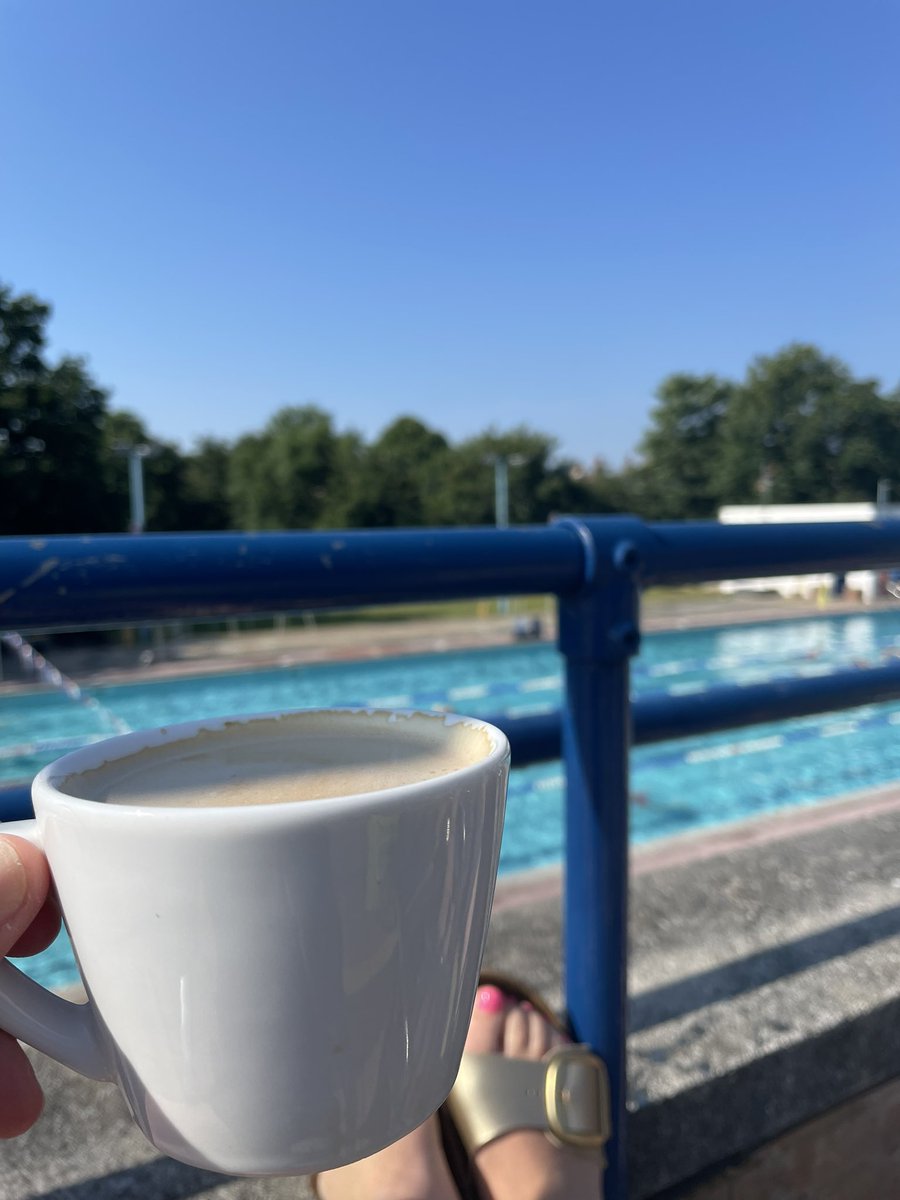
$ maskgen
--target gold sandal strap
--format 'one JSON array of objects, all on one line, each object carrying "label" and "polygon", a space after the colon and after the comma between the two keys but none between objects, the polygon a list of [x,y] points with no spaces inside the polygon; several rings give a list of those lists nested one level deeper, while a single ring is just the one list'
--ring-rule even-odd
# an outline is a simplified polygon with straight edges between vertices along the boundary
[{"label": "gold sandal strap", "polygon": [[465,1054],[447,1104],[462,1141],[470,1155],[482,1146],[515,1129],[531,1128],[541,1130],[563,1144],[590,1149],[599,1149],[609,1137],[610,1123],[609,1085],[605,1065],[583,1045],[564,1045],[554,1049],[541,1061],[520,1060],[495,1054],[483,1055]]}]

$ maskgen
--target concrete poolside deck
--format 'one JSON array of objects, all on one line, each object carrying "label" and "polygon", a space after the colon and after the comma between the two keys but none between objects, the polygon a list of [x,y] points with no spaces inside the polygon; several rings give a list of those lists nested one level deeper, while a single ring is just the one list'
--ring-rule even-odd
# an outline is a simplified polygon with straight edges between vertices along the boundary
[{"label": "concrete poolside deck", "polygon": [[[743,1155],[770,1137],[900,1072],[900,788],[885,789],[704,834],[693,834],[634,851],[632,880],[630,1035],[629,1039],[631,1195],[638,1200],[695,1175],[715,1162]],[[179,1200],[194,1196],[249,1200],[309,1196],[303,1180],[235,1180],[181,1166],[156,1154],[132,1126],[114,1088],[89,1082],[35,1055],[48,1096],[46,1113],[33,1132],[0,1147],[0,1200],[124,1200]],[[498,891],[487,956],[489,964],[528,979],[560,1004],[559,871],[544,871],[504,881]]]}]

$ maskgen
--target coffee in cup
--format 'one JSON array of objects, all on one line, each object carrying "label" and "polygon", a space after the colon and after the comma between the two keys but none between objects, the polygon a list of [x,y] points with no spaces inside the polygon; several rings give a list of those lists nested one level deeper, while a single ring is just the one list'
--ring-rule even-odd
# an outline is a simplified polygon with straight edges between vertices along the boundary
[{"label": "coffee in cup", "polygon": [[265,725],[236,723],[225,731],[203,730],[190,739],[143,750],[72,776],[64,786],[68,794],[109,804],[184,807],[250,806],[334,798],[401,787],[450,774],[473,765],[491,753],[491,743],[486,734],[471,725],[436,726],[433,718],[409,714],[390,723],[377,723],[353,713],[306,712]]}]

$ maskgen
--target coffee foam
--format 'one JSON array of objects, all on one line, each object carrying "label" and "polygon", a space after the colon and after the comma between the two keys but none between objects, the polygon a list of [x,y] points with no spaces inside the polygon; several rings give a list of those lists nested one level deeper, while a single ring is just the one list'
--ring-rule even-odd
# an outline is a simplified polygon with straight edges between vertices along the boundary
[{"label": "coffee foam", "polygon": [[485,759],[492,749],[487,732],[463,721],[447,724],[440,718],[379,713],[324,713],[316,712],[252,722],[233,722],[218,730],[203,730],[184,740],[143,750],[69,777],[59,789],[71,795],[115,805],[148,805],[172,807],[252,806],[339,797],[389,789],[446,775]]}]

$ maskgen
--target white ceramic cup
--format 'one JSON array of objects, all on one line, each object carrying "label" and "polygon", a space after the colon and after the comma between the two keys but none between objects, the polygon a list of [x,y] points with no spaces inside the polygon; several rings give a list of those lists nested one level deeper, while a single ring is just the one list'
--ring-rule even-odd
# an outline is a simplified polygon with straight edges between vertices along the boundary
[{"label": "white ceramic cup", "polygon": [[79,797],[76,775],[111,761],[215,729],[223,739],[237,725],[291,736],[292,723],[310,719],[303,713],[193,723],[125,735],[73,752],[41,771],[32,785],[36,820],[3,824],[0,831],[26,837],[46,853],[89,1000],[79,1006],[44,989],[6,962],[0,963],[0,1027],[86,1076],[117,1083],[144,1135],[162,1152],[187,1163],[228,1173],[258,1175],[308,1173],[365,1157],[411,1131],[443,1102],[456,1076],[475,994],[496,876],[510,751],[503,733],[480,721],[447,715],[335,710],[312,715],[340,724],[350,738],[361,724],[424,721],[443,736],[463,724],[480,750],[470,764],[443,776],[363,794],[247,807],[124,807]]}]

